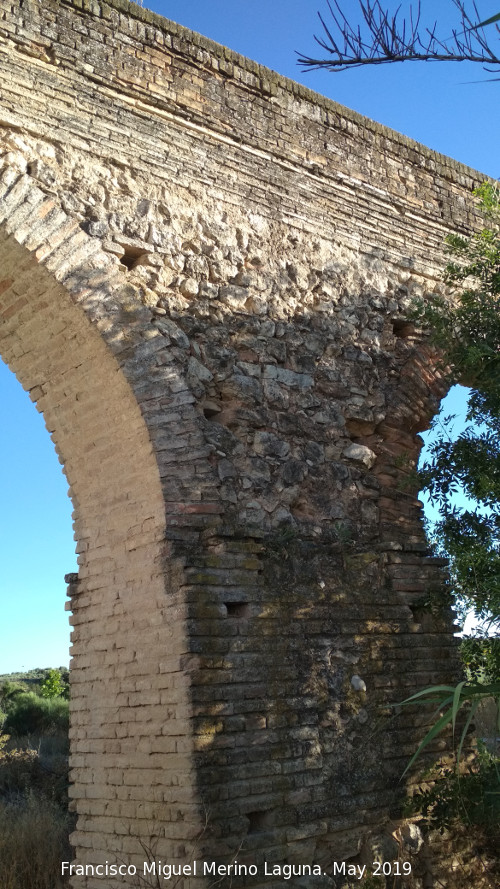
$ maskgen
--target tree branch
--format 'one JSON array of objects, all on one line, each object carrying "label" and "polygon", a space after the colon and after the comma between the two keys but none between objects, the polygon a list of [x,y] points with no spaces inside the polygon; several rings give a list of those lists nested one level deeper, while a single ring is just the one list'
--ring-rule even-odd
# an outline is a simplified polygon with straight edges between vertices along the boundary
[{"label": "tree branch", "polygon": [[401,17],[401,5],[392,16],[379,0],[359,0],[363,23],[354,25],[349,21],[342,8],[340,0],[326,0],[333,24],[328,25],[322,14],[318,13],[324,34],[319,38],[316,34],[314,39],[327,55],[323,58],[313,58],[299,53],[298,62],[303,68],[313,70],[321,68],[336,72],[355,67],[407,61],[469,61],[487,65],[500,66],[500,54],[491,47],[483,28],[493,24],[498,35],[500,14],[481,23],[476,3],[472,2],[472,12],[467,11],[466,0],[452,0],[458,12],[459,24],[448,38],[437,37],[437,23],[420,30],[421,5],[419,0],[415,10],[410,4],[408,16]]}]

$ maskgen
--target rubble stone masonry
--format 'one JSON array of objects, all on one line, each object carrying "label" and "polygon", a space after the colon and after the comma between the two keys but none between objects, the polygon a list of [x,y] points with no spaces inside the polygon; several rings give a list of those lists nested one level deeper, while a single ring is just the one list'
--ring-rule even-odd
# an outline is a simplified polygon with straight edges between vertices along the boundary
[{"label": "rubble stone masonry", "polygon": [[[423,611],[421,602],[442,583],[442,564],[428,554],[412,477],[420,438],[446,389],[436,356],[407,319],[412,299],[442,293],[443,239],[449,230],[467,231],[475,222],[469,196],[478,174],[146,10],[122,0],[0,0],[0,352],[44,415],[70,484],[80,568],[68,587],[72,614],[71,717],[72,804],[79,818],[73,840],[79,865],[116,862],[139,867],[146,857],[180,866],[199,860],[257,865],[258,875],[231,874],[231,885],[283,886],[282,877],[264,875],[264,866],[319,865],[327,876],[290,878],[294,887],[347,885],[333,863],[402,859],[421,847],[414,828],[398,828],[405,766],[423,730],[389,706],[428,684],[454,679],[455,666],[451,616]],[[427,852],[413,858],[412,886],[429,889],[440,870]],[[73,887],[137,887],[137,878],[73,874]],[[199,872],[174,884],[199,885]],[[455,887],[449,868],[438,885]]]}]

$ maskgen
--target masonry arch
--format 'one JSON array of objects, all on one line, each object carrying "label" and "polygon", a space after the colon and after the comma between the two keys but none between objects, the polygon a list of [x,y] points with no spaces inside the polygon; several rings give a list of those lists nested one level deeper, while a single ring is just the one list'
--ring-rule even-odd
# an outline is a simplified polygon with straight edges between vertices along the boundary
[{"label": "masonry arch", "polygon": [[68,577],[72,611],[71,712],[71,793],[79,821],[73,839],[79,861],[97,861],[112,854],[129,858],[141,851],[140,842],[160,832],[158,854],[176,856],[170,841],[165,840],[165,824],[180,817],[188,825],[197,819],[197,810],[189,793],[190,751],[186,738],[188,713],[186,687],[178,670],[185,632],[177,588],[166,587],[165,561],[167,557],[164,491],[149,432],[129,379],[140,389],[141,374],[149,371],[145,319],[116,266],[75,223],[25,176],[3,177],[0,211],[0,354],[42,412],[70,485],[79,573]]}]

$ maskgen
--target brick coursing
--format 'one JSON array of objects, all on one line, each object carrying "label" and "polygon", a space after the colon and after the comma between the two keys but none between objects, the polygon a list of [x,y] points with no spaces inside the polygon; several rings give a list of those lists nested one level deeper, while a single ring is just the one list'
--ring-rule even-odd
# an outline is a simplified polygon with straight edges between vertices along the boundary
[{"label": "brick coursing", "polygon": [[[402,790],[398,780],[415,746],[416,733],[390,706],[425,685],[454,679],[456,667],[450,615],[423,612],[420,602],[442,583],[443,563],[429,556],[411,476],[424,430],[446,388],[437,357],[407,320],[411,299],[446,293],[441,279],[444,234],[476,225],[469,194],[480,175],[137,6],[123,2],[0,2],[0,351],[46,417],[71,487],[80,570],[69,590],[72,613],[72,796],[79,823],[73,837],[78,861],[143,860],[144,843],[159,858],[180,864],[204,856],[217,861],[319,863],[330,881],[332,861],[365,861],[381,843],[387,857],[410,853],[397,826]],[[415,858],[416,886],[430,886],[428,857]],[[98,879],[74,877],[74,888],[103,885]]]}]

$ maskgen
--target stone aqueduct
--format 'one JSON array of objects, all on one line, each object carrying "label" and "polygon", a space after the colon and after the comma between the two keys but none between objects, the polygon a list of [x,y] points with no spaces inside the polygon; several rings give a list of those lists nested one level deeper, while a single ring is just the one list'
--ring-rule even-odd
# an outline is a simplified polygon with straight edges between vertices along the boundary
[{"label": "stone aqueduct", "polygon": [[[440,566],[426,551],[419,503],[404,481],[419,449],[419,438],[445,389],[432,354],[405,319],[412,297],[440,292],[444,233],[470,225],[469,195],[477,174],[138,6],[119,0],[0,0],[0,352],[44,415],[70,484],[80,569],[68,587],[72,612],[71,791],[78,820],[73,838],[78,862],[142,861],[145,846],[165,861],[184,863],[193,859],[319,863],[328,874],[332,860],[360,861],[378,845],[397,858],[393,832],[400,802],[398,782],[416,736],[387,706],[428,683],[453,677],[451,621],[420,611],[421,596],[440,581]],[[102,887],[103,879],[74,877],[74,887]]]}]

